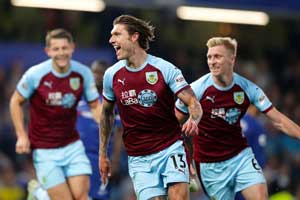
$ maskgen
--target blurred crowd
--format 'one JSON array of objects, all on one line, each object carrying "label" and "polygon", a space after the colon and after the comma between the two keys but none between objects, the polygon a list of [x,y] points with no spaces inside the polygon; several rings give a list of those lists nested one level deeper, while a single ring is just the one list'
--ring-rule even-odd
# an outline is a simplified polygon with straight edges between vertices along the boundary
[{"label": "blurred crowd", "polygon": [[[28,181],[36,177],[35,176],[30,155],[16,155],[15,150],[16,137],[12,125],[9,114],[9,100],[16,85],[16,82],[27,67],[20,59],[15,59],[11,61],[10,66],[0,66],[0,114],[1,118],[0,123],[0,200],[19,200],[26,199],[26,189]],[[276,107],[298,124],[300,121],[300,91],[298,88],[300,84],[300,57],[293,53],[288,53],[280,59],[274,56],[266,58],[255,58],[251,59],[240,56],[238,52],[238,61],[235,67],[237,72],[243,75],[260,86],[266,93]],[[268,132],[265,150],[267,161],[265,169],[264,169],[269,187],[269,192],[271,196],[285,191],[295,197],[300,198],[300,175],[298,172],[300,168],[300,141],[290,138],[274,129],[265,119],[263,115],[257,115],[258,119],[264,126]],[[182,70],[189,82],[194,80],[208,71],[206,64],[205,56],[195,58],[191,58],[183,48],[170,55],[165,55]],[[124,151],[122,160],[120,163],[120,170],[118,177],[114,177],[113,184],[112,199],[121,199],[123,198],[132,199],[132,187],[128,178],[127,169],[126,153]],[[201,191],[192,195],[192,199],[205,199]],[[279,60],[280,62],[274,62]]]}]

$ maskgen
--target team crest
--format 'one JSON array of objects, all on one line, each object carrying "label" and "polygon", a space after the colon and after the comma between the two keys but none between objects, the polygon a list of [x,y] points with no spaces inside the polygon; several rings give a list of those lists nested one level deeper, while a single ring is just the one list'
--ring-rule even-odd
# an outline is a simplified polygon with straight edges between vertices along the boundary
[{"label": "team crest", "polygon": [[234,92],[234,101],[238,104],[240,105],[241,104],[244,102],[244,92]]},{"label": "team crest", "polygon": [[155,72],[146,72],[146,79],[148,83],[152,85],[156,84],[158,80],[158,76],[157,71],[153,71]]},{"label": "team crest", "polygon": [[78,90],[80,85],[80,79],[78,78],[72,78],[68,81],[70,81],[70,87],[74,90]]}]

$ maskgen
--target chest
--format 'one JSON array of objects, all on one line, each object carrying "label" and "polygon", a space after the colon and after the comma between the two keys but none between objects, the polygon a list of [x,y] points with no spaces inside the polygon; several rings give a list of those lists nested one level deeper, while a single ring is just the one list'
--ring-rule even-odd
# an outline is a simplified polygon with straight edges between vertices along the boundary
[{"label": "chest", "polygon": [[70,108],[74,106],[79,100],[82,94],[83,90],[83,78],[77,75],[69,76],[62,78],[55,77],[50,75],[43,78],[37,88],[35,94],[35,98],[40,101],[49,106],[61,106],[66,108]]},{"label": "chest", "polygon": [[210,88],[205,91],[200,101],[206,117],[213,119],[218,118],[222,119],[226,121],[230,124],[236,123],[245,113],[250,105],[250,101],[245,91],[238,87],[235,87],[231,89],[226,91],[221,91],[214,88]]},{"label": "chest", "polygon": [[162,75],[159,71],[151,70],[152,71],[129,72],[127,71],[122,73],[118,73],[113,80],[113,90],[116,98],[118,102],[124,105],[130,105],[139,104],[145,107],[149,107],[155,104],[159,100],[157,99],[163,98],[167,95],[169,95],[168,88],[164,79]]}]

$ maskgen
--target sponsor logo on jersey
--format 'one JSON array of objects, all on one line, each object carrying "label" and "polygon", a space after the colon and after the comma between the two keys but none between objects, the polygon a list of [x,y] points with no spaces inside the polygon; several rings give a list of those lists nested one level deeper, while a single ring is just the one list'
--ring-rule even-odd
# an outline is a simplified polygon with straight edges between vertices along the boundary
[{"label": "sponsor logo on jersey", "polygon": [[156,84],[158,80],[158,76],[157,71],[152,71],[154,72],[147,72],[145,73],[147,82],[152,85]]},{"label": "sponsor logo on jersey", "polygon": [[63,106],[65,108],[71,108],[75,105],[76,101],[76,98],[74,94],[73,93],[69,93],[63,94],[60,92],[49,92],[48,94],[48,98],[46,99],[46,103],[47,105],[56,106]]},{"label": "sponsor logo on jersey", "polygon": [[80,79],[78,78],[70,78],[69,83],[70,83],[70,87],[74,90],[78,90],[80,85]]},{"label": "sponsor logo on jersey", "polygon": [[120,102],[124,105],[129,105],[138,104],[138,100],[137,98],[136,91],[132,89],[133,90],[123,91],[122,90]]},{"label": "sponsor logo on jersey", "polygon": [[138,94],[138,100],[139,104],[145,107],[152,107],[150,106],[154,105],[157,100],[157,96],[155,92],[151,90],[147,89],[143,90]]},{"label": "sponsor logo on jersey", "polygon": [[214,108],[216,109],[212,109],[211,114],[211,118],[217,118],[217,117],[221,118],[227,122],[229,124],[235,124],[238,120],[241,114],[241,110],[238,108],[231,108],[226,111],[225,112],[225,108]]},{"label": "sponsor logo on jersey", "polygon": [[176,84],[179,84],[185,81],[184,77],[182,76],[184,75],[178,75],[175,79]]},{"label": "sponsor logo on jersey", "polygon": [[25,82],[21,84],[21,87],[26,90],[28,89],[28,87],[26,83]]},{"label": "sponsor logo on jersey", "polygon": [[62,105],[62,96],[63,96],[61,92],[49,92],[48,94],[48,98],[46,100],[46,104],[49,105],[54,106],[58,106]]},{"label": "sponsor logo on jersey", "polygon": [[225,120],[230,124],[235,124],[238,120],[241,114],[241,110],[238,108],[232,108],[228,109],[225,115]]},{"label": "sponsor logo on jersey", "polygon": [[266,97],[265,95],[261,95],[259,98],[259,102],[262,106],[264,104]]},{"label": "sponsor logo on jersey", "polygon": [[63,95],[62,102],[62,106],[65,108],[71,108],[75,105],[76,99],[75,95],[72,93],[67,93]]},{"label": "sponsor logo on jersey", "polygon": [[234,92],[234,101],[238,104],[240,105],[241,104],[244,102],[244,92]]}]

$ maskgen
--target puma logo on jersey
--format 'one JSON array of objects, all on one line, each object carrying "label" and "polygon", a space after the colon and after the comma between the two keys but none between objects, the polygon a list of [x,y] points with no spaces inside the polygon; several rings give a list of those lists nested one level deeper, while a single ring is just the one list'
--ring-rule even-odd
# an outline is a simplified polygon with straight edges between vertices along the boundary
[{"label": "puma logo on jersey", "polygon": [[44,83],[43,84],[49,88],[52,88],[52,81],[44,81]]},{"label": "puma logo on jersey", "polygon": [[125,83],[125,77],[123,80],[119,79],[118,78],[118,82],[122,84],[124,87]]},{"label": "puma logo on jersey", "polygon": [[209,97],[211,96],[206,96],[206,99],[212,102],[213,103],[215,103],[214,98],[215,100],[215,96]]}]

